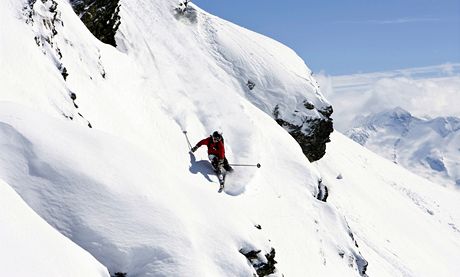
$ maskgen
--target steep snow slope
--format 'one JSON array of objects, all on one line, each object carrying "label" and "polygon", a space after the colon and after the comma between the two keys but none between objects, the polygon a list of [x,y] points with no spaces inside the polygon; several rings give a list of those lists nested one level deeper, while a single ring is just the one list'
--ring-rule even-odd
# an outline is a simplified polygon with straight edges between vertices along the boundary
[{"label": "steep snow slope", "polygon": [[460,254],[460,215],[458,211],[460,207],[460,194],[456,191],[435,185],[362,147],[339,133],[335,132],[326,156],[318,162],[320,171],[324,174],[323,183],[329,187],[329,202],[336,207],[347,220],[363,254],[369,262],[368,276],[455,276],[460,269],[458,258]]},{"label": "steep snow slope", "polygon": [[460,185],[460,162],[458,158],[460,153],[460,119],[455,117],[440,117],[428,120],[415,117],[408,112],[400,108],[396,108],[364,117],[358,117],[353,126],[346,134],[351,138],[362,145],[388,159],[403,166],[411,171],[440,184],[447,185]]},{"label": "steep snow slope", "polygon": [[[26,277],[31,276],[53,276],[57,277],[66,276],[109,276],[107,270],[97,260],[54,229],[49,225],[32,210],[26,204],[8,184],[0,180],[0,239],[2,243],[0,250],[0,261],[2,276]],[[13,131],[12,127],[1,122],[0,132],[11,140],[18,144],[24,141]],[[2,159],[8,158],[10,153],[1,145]]]},{"label": "steep snow slope", "polygon": [[[348,234],[349,230],[335,210],[316,200],[317,174],[311,167],[295,141],[271,118],[250,103],[241,87],[234,91],[236,78],[216,64],[217,60],[208,46],[200,45],[201,52],[192,52],[182,44],[192,40],[197,48],[199,38],[187,23],[175,17],[174,6],[167,1],[145,2],[145,15],[137,7],[128,9],[130,3],[125,3],[125,28],[135,28],[132,34],[126,31],[119,36],[135,36],[137,31],[146,29],[140,20],[155,18],[158,29],[149,36],[123,40],[126,54],[100,43],[85,28],[65,1],[13,1],[1,2],[2,21],[8,29],[2,29],[1,57],[3,82],[1,92],[1,120],[27,141],[19,145],[0,136],[5,151],[13,152],[1,164],[1,177],[8,181],[33,209],[54,227],[95,256],[113,272],[127,272],[131,276],[249,276],[256,270],[241,253],[259,250],[258,259],[265,264],[273,246],[279,274],[301,275],[305,274],[355,276],[364,262]],[[225,195],[219,195],[204,152],[190,157],[182,131],[186,127],[193,142],[217,128],[223,129],[231,162],[260,162],[264,166],[259,170],[243,168],[229,176]],[[307,96],[294,89],[292,97],[303,101],[309,94],[319,108],[324,101],[312,90],[306,89]],[[292,95],[277,87],[265,96],[260,90],[257,95],[261,100],[280,99],[281,94]],[[298,82],[309,85],[303,78],[285,80],[269,75],[273,84],[284,86]],[[303,70],[307,77],[309,71],[290,50],[283,50]],[[283,49],[278,43],[262,38],[268,48]],[[342,249],[349,260],[342,260],[337,253],[337,248]],[[313,110],[299,109],[299,113],[317,113]],[[203,20],[209,17],[203,13],[196,13]],[[267,103],[271,109],[278,103]],[[262,230],[255,228],[260,223]]]},{"label": "steep snow slope", "polygon": [[[186,155],[185,148],[176,164],[164,164],[163,157],[144,152],[136,146],[106,134],[54,119],[16,105],[2,103],[0,111],[0,119],[25,140],[18,146],[15,140],[2,141],[3,152],[12,153],[0,164],[2,178],[6,179],[38,213],[57,229],[90,252],[113,272],[127,272],[132,276],[251,276],[253,269],[239,251],[262,250],[262,254],[270,252],[271,247],[275,248],[279,272],[299,276],[307,274],[346,276],[357,275],[355,259],[361,260],[359,253],[348,234],[349,230],[342,218],[333,208],[316,200],[313,194],[317,177],[298,147],[291,137],[269,119],[255,112],[253,117],[266,127],[258,131],[270,135],[266,138],[259,133],[259,142],[252,145],[258,150],[265,149],[259,158],[264,167],[258,172],[240,170],[229,176],[227,194],[216,194],[215,178],[212,174],[203,152],[197,157]],[[348,259],[342,260],[338,254],[339,249]],[[272,143],[283,146],[282,153]],[[262,230],[255,228],[260,223]],[[245,186],[247,191],[241,194]],[[52,130],[53,136],[47,135]]]},{"label": "steep snow slope", "polygon": [[[304,63],[292,50],[277,42],[208,14],[191,4],[186,14],[180,14],[176,11],[177,1],[140,1],[121,1],[120,15],[123,19],[116,37],[118,49],[124,52],[136,63],[142,78],[135,83],[141,83],[147,99],[154,97],[161,100],[161,104],[175,121],[185,129],[190,121],[198,120],[209,129],[218,127],[225,131],[225,123],[231,125],[236,123],[227,118],[240,111],[238,105],[228,105],[228,103],[238,103],[241,98],[248,100],[271,116],[285,122],[286,129],[292,132],[296,131],[309,140],[311,145],[302,144],[304,151],[310,159],[317,159],[324,153],[325,144],[332,129],[332,123],[329,117],[332,112],[330,105],[321,95],[316,81],[311,77],[311,72]],[[69,84],[76,85],[75,91],[84,91],[69,76]],[[330,128],[322,131],[319,124],[325,121]],[[93,105],[81,98],[82,108]],[[247,86],[248,82],[252,82],[255,86],[251,91]],[[202,115],[203,118],[197,118],[196,114]],[[106,69],[108,76],[111,70]],[[245,124],[246,120],[237,124]]]},{"label": "steep snow slope", "polygon": [[[361,254],[346,220],[334,206],[317,200],[319,174],[304,156],[300,147],[272,118],[274,109],[278,106],[279,116],[295,125],[325,118],[330,107],[316,90],[316,85],[304,63],[290,50],[273,41],[206,14],[195,6],[185,17],[175,14],[175,1],[121,1],[122,24],[117,35],[118,49],[99,43],[84,27],[65,0],[23,1],[6,0],[0,2],[1,24],[11,28],[1,30],[1,68],[0,119],[16,137],[11,141],[3,128],[0,137],[2,152],[11,153],[0,160],[0,177],[9,183],[34,210],[56,229],[89,252],[112,272],[126,272],[131,276],[251,276],[264,263],[268,264],[272,247],[276,250],[276,276],[363,276],[369,259],[369,268],[375,264],[384,276],[406,271],[395,268],[403,262],[381,267],[387,260],[386,254],[370,252],[370,259]],[[211,172],[204,149],[190,156],[183,132],[186,128],[193,144],[217,128],[224,131],[229,161],[247,163],[261,162],[262,168],[238,168],[227,180],[226,194],[217,194],[217,181]],[[242,253],[261,251],[250,263]],[[250,79],[257,85],[251,92],[243,85]],[[381,243],[372,231],[367,242]],[[457,269],[449,263],[444,272],[451,273]],[[405,213],[397,221],[410,220]],[[456,246],[452,244],[450,253],[458,253]],[[440,252],[436,252],[434,258],[443,259]],[[313,124],[299,125],[306,130]],[[458,227],[458,219],[449,222]],[[332,179],[330,174],[322,178]]]}]

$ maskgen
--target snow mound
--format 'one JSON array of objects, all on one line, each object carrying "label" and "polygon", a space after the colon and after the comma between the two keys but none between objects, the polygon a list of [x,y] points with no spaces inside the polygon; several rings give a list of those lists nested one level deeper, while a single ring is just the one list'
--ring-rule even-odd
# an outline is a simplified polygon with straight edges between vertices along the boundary
[{"label": "snow mound", "polygon": [[[2,245],[0,252],[0,263],[2,275],[19,277],[36,276],[53,276],[57,277],[66,276],[109,276],[107,269],[88,253],[54,229],[35,213],[8,184],[0,179],[0,198],[1,202],[0,217],[0,238]],[[0,133],[19,144],[26,141],[10,126],[0,122]],[[2,156],[6,157],[8,153],[3,152]]]}]

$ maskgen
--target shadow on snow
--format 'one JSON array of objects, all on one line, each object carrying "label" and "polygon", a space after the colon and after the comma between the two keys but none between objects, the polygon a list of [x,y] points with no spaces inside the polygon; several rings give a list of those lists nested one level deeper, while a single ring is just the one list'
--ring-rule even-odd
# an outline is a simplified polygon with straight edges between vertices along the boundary
[{"label": "shadow on snow", "polygon": [[196,174],[201,173],[209,182],[213,182],[215,181],[211,180],[210,175],[216,176],[214,175],[216,175],[209,161],[205,160],[201,160],[197,161],[196,158],[193,153],[189,153],[190,157],[190,165],[189,170],[192,174]]},{"label": "shadow on snow", "polygon": [[[189,153],[190,157],[190,165],[189,170],[192,174],[196,174],[201,173],[209,182],[216,183],[216,181],[213,181],[210,176],[216,177],[216,174],[213,169],[211,163],[207,160],[201,160],[197,161],[193,153]],[[241,194],[245,191],[245,186],[238,186],[234,184],[229,183],[227,179],[224,191],[227,194],[233,196],[237,196]],[[230,173],[226,173],[230,176],[235,174],[235,172]],[[236,177],[237,175],[233,177]]]}]

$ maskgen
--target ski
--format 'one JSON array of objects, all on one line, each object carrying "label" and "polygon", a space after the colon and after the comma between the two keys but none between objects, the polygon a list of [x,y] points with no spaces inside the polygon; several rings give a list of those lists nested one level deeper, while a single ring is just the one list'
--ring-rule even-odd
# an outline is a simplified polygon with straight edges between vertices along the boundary
[{"label": "ski", "polygon": [[221,174],[223,173],[217,175],[219,180],[220,187],[219,188],[218,193],[221,193],[222,192],[224,188],[225,178],[225,174]]}]

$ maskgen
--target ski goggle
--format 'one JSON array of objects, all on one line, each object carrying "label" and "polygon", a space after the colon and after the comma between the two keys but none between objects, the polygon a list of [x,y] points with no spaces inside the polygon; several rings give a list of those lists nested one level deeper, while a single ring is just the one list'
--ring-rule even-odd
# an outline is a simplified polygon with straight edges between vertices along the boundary
[{"label": "ski goggle", "polygon": [[221,140],[221,137],[219,137],[213,136],[212,138],[214,142],[217,142]]}]

